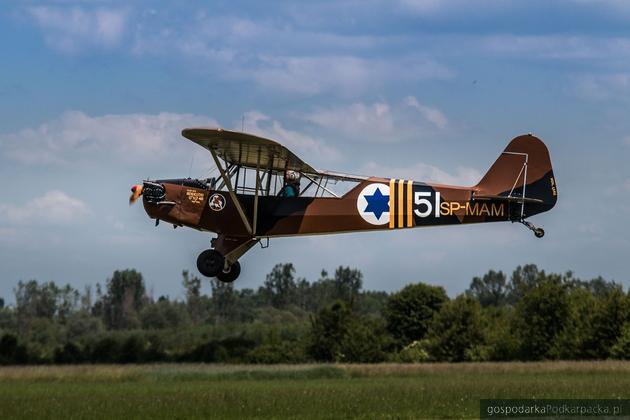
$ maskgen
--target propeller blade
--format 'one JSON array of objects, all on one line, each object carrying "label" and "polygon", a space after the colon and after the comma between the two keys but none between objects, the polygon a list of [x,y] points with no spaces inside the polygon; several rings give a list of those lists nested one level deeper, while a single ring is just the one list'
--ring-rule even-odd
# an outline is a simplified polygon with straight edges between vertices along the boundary
[{"label": "propeller blade", "polygon": [[131,187],[131,194],[129,198],[129,205],[131,205],[135,203],[138,198],[142,195],[143,189],[143,185],[138,184]]}]

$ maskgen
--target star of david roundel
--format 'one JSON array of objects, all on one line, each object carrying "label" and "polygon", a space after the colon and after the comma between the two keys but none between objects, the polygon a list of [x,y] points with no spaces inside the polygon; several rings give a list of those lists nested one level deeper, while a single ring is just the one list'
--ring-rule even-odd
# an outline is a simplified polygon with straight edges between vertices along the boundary
[{"label": "star of david roundel", "polygon": [[357,199],[357,209],[362,218],[369,223],[375,225],[383,225],[389,223],[390,218],[389,199],[390,192],[388,184],[375,183],[366,186],[360,193]]}]

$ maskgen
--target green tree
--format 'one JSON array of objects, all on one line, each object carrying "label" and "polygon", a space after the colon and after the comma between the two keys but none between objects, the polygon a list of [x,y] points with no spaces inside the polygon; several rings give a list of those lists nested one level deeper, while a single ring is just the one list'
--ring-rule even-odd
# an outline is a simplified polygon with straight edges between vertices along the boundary
[{"label": "green tree", "polygon": [[484,335],[488,351],[488,359],[493,360],[504,361],[513,360],[519,357],[519,347],[520,343],[513,330],[515,311],[514,307],[507,305],[497,307],[489,306],[482,309],[482,314],[484,329]]},{"label": "green tree", "polygon": [[235,318],[234,317],[236,306],[237,294],[235,293],[233,283],[225,283],[213,278],[210,280],[212,295],[211,304],[212,302],[212,313],[216,324]]},{"label": "green tree", "polygon": [[19,364],[25,364],[28,360],[28,356],[26,347],[18,343],[18,340],[16,336],[12,334],[5,334],[0,339],[0,365]]},{"label": "green tree", "polygon": [[453,362],[477,360],[482,360],[486,358],[482,347],[485,342],[482,319],[481,307],[478,301],[466,295],[460,295],[455,299],[444,303],[432,321],[427,336],[430,344],[430,353],[436,360]]},{"label": "green tree", "polygon": [[585,351],[592,320],[593,316],[593,309],[598,305],[598,300],[589,288],[581,287],[576,287],[571,283],[567,291],[568,305],[569,310],[566,319],[565,326],[557,338],[554,345],[550,351],[551,358],[562,359],[581,359],[587,357]]},{"label": "green tree", "polygon": [[80,293],[69,285],[68,285],[58,290],[57,317],[62,324],[65,324],[71,314],[79,310],[80,306]]},{"label": "green tree", "polygon": [[392,340],[385,327],[383,319],[374,319],[353,313],[348,326],[348,330],[341,347],[342,362],[361,363],[376,363],[384,361],[387,355],[386,350],[391,347]]},{"label": "green tree", "polygon": [[347,267],[340,266],[335,271],[333,282],[335,290],[335,294],[334,298],[345,302],[352,308],[362,288],[362,280],[363,276],[361,271]]},{"label": "green tree", "polygon": [[514,319],[515,324],[513,330],[517,331],[520,341],[521,357],[525,359],[536,360],[552,357],[554,355],[550,351],[554,346],[556,341],[565,328],[569,314],[569,304],[566,289],[558,277],[550,277],[544,276],[539,278],[535,285],[527,288],[516,307],[516,315]]},{"label": "green tree", "polygon": [[585,333],[585,338],[582,344],[583,348],[582,352],[585,357],[593,359],[604,359],[610,356],[611,348],[618,340],[622,332],[622,326],[630,319],[629,312],[629,304],[627,295],[625,295],[621,286],[617,286],[603,296],[596,300],[595,306],[590,308],[591,317],[589,325]]},{"label": "green tree", "polygon": [[182,271],[182,284],[186,292],[186,306],[192,322],[195,325],[201,322],[205,317],[205,312],[204,303],[201,294],[201,279],[196,275],[191,276],[187,270]]},{"label": "green tree", "polygon": [[297,286],[294,275],[295,271],[293,264],[289,263],[287,264],[276,264],[270,273],[266,277],[262,290],[271,305],[277,308],[284,308],[295,301]]},{"label": "green tree", "polygon": [[103,333],[104,329],[104,326],[101,318],[90,314],[90,312],[80,311],[72,314],[68,317],[65,328],[66,336],[66,340],[71,341],[77,341],[91,335],[96,336]]},{"label": "green tree", "polygon": [[444,289],[438,286],[432,286],[422,283],[408,285],[400,291],[391,295],[386,304],[384,311],[384,315],[387,322],[387,329],[399,343],[402,347],[414,341],[423,339],[428,331],[429,325],[434,316],[440,309],[444,303],[448,301],[448,297]]},{"label": "green tree", "polygon": [[145,286],[142,274],[132,269],[125,270],[116,270],[107,282],[107,293],[103,298],[103,309],[104,321],[109,328],[120,329],[137,327],[139,323],[138,318],[138,313],[147,301],[145,294]]},{"label": "green tree", "polygon": [[321,361],[338,361],[343,359],[342,347],[342,343],[348,332],[351,311],[342,301],[338,301],[333,304],[323,309],[315,316],[311,320],[310,344],[308,350],[309,354],[316,360]]},{"label": "green tree", "polygon": [[32,318],[46,318],[52,320],[57,311],[57,302],[59,294],[59,289],[54,282],[47,282],[40,284],[35,280],[31,280],[27,282],[19,281],[17,287],[14,291],[16,299],[16,305],[19,318],[25,320]]},{"label": "green tree", "polygon": [[322,270],[319,279],[309,285],[310,284],[300,282],[300,292],[305,294],[305,309],[314,312],[318,311],[335,301],[335,286],[333,280],[329,278],[327,270]]},{"label": "green tree", "polygon": [[466,294],[478,300],[481,306],[501,306],[506,302],[507,294],[507,280],[505,274],[501,271],[490,270],[489,272],[483,275],[483,277],[474,277],[469,288],[466,292]]},{"label": "green tree", "polygon": [[78,345],[73,342],[68,342],[62,346],[57,348],[54,353],[53,361],[57,364],[69,364],[80,363],[84,361],[84,354],[82,350]]},{"label": "green tree", "polygon": [[598,298],[605,297],[615,289],[621,286],[613,281],[608,281],[600,276],[596,278],[592,279],[588,281],[583,281],[579,279],[573,279],[572,272],[568,272],[565,276],[569,277],[569,283],[572,287],[585,289],[589,292],[594,296]]},{"label": "green tree", "polygon": [[146,330],[157,329],[163,329],[186,328],[190,323],[190,317],[183,303],[171,302],[167,299],[161,299],[156,302],[145,306],[140,313],[140,319],[142,328]]},{"label": "green tree", "polygon": [[318,361],[349,362],[379,362],[385,359],[385,348],[389,346],[388,334],[381,321],[362,317],[352,312],[345,302],[339,300],[318,312],[311,320],[311,328],[307,351],[312,358]]},{"label": "green tree", "polygon": [[611,347],[610,352],[611,357],[618,359],[622,359],[626,360],[630,359],[630,322],[626,322],[621,329],[621,333],[618,338],[615,344]]},{"label": "green tree", "polygon": [[527,264],[529,265],[519,266],[513,271],[510,281],[507,286],[507,299],[508,303],[515,305],[524,295],[528,290],[535,286],[541,277],[544,277],[544,270],[542,273],[535,264]]}]

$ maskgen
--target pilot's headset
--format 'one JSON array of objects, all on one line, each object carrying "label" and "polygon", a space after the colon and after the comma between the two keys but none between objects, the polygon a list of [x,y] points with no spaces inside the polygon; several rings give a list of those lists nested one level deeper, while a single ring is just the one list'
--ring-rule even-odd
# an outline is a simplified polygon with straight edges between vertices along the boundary
[{"label": "pilot's headset", "polygon": [[289,183],[295,183],[300,180],[300,176],[299,172],[291,170],[287,170],[285,173],[285,180]]}]

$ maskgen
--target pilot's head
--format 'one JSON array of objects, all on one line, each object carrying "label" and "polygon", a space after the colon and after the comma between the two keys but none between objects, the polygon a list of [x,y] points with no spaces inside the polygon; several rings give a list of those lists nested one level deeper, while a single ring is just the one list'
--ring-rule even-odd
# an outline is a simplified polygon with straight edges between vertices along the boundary
[{"label": "pilot's head", "polygon": [[285,170],[285,181],[288,183],[295,183],[299,181],[300,177],[300,173],[296,171],[291,170],[287,170],[286,172]]}]

